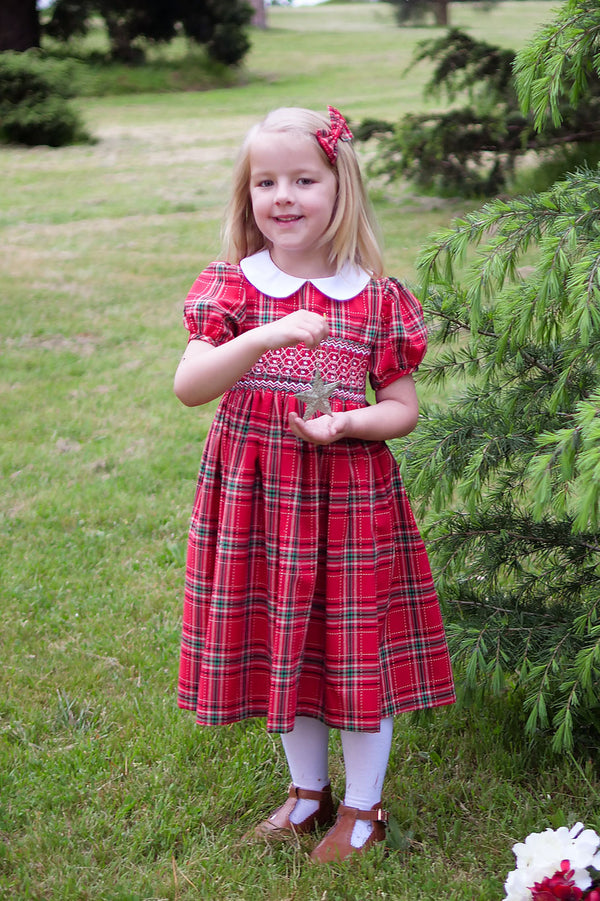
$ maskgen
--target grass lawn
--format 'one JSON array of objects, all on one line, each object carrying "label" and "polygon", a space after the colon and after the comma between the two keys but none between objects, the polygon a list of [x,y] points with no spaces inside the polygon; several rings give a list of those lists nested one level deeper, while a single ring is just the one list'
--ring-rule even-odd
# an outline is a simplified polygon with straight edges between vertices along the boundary
[{"label": "grass lawn", "polygon": [[[258,721],[222,729],[200,729],[174,705],[186,533],[201,448],[214,408],[182,408],[172,393],[172,377],[186,339],[181,323],[182,301],[197,272],[218,254],[221,216],[233,156],[248,125],[277,105],[338,106],[354,121],[367,115],[398,116],[423,107],[426,66],[405,72],[416,42],[437,32],[431,28],[395,29],[387,5],[350,4],[307,8],[271,8],[269,31],[255,34],[240,86],[200,93],[131,94],[78,100],[96,144],[57,150],[0,148],[1,308],[0,404],[1,520],[0,593],[0,898],[130,901],[149,899],[312,901],[451,898],[465,901],[502,899],[502,882],[513,865],[511,845],[531,832],[580,820],[600,829],[598,760],[552,758],[523,744],[518,716],[504,704],[480,713],[458,708],[397,722],[385,800],[394,816],[390,853],[319,870],[307,864],[308,840],[278,848],[245,844],[242,834],[284,797],[288,777],[280,744]],[[466,208],[464,202],[419,196],[406,186],[371,185],[392,272],[410,281],[418,248],[426,235]],[[517,47],[551,14],[552,2],[511,0],[490,9],[469,3],[452,6],[452,24],[468,26],[473,34]],[[338,738],[332,737],[332,777],[338,797],[344,790]]]}]

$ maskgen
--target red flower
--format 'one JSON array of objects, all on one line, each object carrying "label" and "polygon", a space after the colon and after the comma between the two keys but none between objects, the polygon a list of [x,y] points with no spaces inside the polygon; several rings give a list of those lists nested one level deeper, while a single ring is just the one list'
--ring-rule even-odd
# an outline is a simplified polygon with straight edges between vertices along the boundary
[{"label": "red flower", "polygon": [[[531,889],[533,901],[569,901],[580,901],[584,896],[583,891],[576,886],[572,878],[574,873],[568,860],[562,860],[560,869],[551,877],[544,877],[541,883],[535,883]],[[600,901],[600,894],[596,900],[588,896],[587,901]]]}]

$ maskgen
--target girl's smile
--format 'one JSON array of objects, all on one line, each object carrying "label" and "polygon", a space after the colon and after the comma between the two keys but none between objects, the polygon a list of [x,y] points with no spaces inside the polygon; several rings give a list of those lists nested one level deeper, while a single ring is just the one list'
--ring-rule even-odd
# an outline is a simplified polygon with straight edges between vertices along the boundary
[{"label": "girl's smile", "polygon": [[330,243],[323,240],[333,215],[337,194],[337,180],[333,170],[324,157],[317,144],[310,138],[290,132],[264,133],[254,139],[250,154],[250,193],[254,218],[269,247],[273,261],[283,271],[296,276],[326,277],[335,273],[335,268],[329,259]]},{"label": "girl's smile", "polygon": [[300,221],[302,217],[298,216],[274,216],[275,221],[283,225]]}]

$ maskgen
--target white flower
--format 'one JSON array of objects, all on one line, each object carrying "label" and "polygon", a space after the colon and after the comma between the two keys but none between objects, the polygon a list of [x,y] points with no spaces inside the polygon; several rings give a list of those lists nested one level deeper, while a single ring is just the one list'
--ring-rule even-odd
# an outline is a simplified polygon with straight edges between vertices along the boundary
[{"label": "white flower", "polygon": [[[575,871],[574,878],[575,884],[582,889],[588,888],[591,884],[591,880],[587,868],[591,866],[600,870],[600,838],[592,829],[584,829],[583,824],[577,823],[569,832],[572,842],[572,847],[569,858],[572,867]],[[580,879],[585,880],[585,884],[577,880]]]},{"label": "white flower", "polygon": [[563,826],[556,830],[547,829],[542,833],[531,833],[524,842],[513,845],[517,868],[508,874],[505,884],[506,897],[503,901],[531,901],[531,887],[545,877],[552,877],[561,867],[562,860],[568,860],[574,873],[573,878],[575,884],[582,890],[590,887],[592,881],[587,870],[590,865],[600,869],[600,838],[593,830],[585,829],[582,823],[577,823],[570,830]]},{"label": "white flower", "polygon": [[506,893],[505,901],[531,901],[530,882],[524,870],[515,869],[509,873],[504,886]]}]

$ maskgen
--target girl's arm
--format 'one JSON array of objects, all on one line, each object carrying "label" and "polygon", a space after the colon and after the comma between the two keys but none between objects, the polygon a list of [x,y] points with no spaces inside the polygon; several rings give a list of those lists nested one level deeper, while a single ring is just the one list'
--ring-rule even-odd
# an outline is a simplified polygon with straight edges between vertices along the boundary
[{"label": "girl's arm", "polygon": [[345,438],[382,441],[407,435],[415,428],[418,418],[418,402],[414,380],[411,374],[399,378],[384,388],[376,392],[376,404],[355,410],[336,412],[331,415],[323,415],[304,422],[298,414],[290,413],[289,422],[290,428],[296,436],[316,445],[326,445]]},{"label": "girl's arm", "polygon": [[187,406],[196,406],[217,398],[239,380],[258,360],[266,351],[304,343],[310,348],[316,347],[328,334],[328,326],[325,318],[315,313],[301,309],[273,322],[250,330],[223,344],[216,347],[203,340],[193,340],[189,342],[176,371],[174,386],[176,396]]}]

